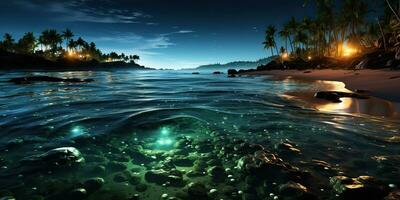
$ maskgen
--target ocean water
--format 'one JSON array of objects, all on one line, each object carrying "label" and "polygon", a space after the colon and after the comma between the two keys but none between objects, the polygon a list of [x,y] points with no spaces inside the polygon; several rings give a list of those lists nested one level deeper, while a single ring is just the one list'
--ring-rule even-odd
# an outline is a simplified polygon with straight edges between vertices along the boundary
[{"label": "ocean water", "polygon": [[[400,121],[395,119],[336,111],[321,111],[303,107],[284,96],[287,92],[311,88],[315,83],[277,80],[271,77],[251,77],[229,78],[224,75],[201,74],[193,75],[189,72],[159,71],[114,71],[110,72],[29,72],[2,73],[0,77],[0,196],[13,196],[19,199],[61,199],[73,194],[75,199],[132,199],[139,195],[141,199],[160,199],[170,197],[185,198],[189,182],[202,182],[208,191],[214,188],[218,191],[212,198],[239,199],[246,191],[245,176],[235,172],[226,180],[235,179],[229,183],[218,183],[210,179],[208,169],[215,165],[223,165],[229,175],[230,170],[235,170],[240,156],[235,153],[228,159],[217,154],[240,141],[261,145],[267,150],[275,153],[292,165],[312,173],[319,184],[305,185],[319,197],[335,197],[329,184],[329,176],[342,175],[353,177],[367,175],[376,177],[386,185],[400,185]],[[76,147],[86,160],[74,168],[49,166],[51,161],[27,162],[22,161],[59,147]],[[183,182],[179,187],[158,183],[145,175],[152,169],[164,169],[167,160],[177,160],[177,155],[189,160],[189,164],[175,164],[174,169],[180,170]],[[44,75],[68,78],[95,79],[93,83],[38,83],[19,85],[7,82],[10,78],[30,75]],[[74,191],[79,188],[85,188],[84,181],[97,176],[105,181],[97,191]],[[200,161],[207,158],[220,164],[207,164],[203,174],[198,176],[187,175]],[[272,186],[266,194],[256,193],[260,199],[280,197]],[[234,195],[222,192],[227,185],[239,191]],[[286,152],[282,147],[282,143],[291,145],[298,150]],[[191,140],[191,145],[178,147],[184,138]],[[146,159],[137,158],[138,154],[130,150],[140,151],[140,156],[146,155]],[[314,163],[323,163],[325,167],[321,169]],[[276,180],[273,185],[284,184]]]}]

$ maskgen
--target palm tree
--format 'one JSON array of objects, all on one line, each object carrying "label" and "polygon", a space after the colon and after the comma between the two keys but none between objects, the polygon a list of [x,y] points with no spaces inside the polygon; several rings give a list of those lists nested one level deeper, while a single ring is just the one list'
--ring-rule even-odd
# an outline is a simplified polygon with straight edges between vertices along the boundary
[{"label": "palm tree", "polygon": [[136,63],[136,60],[139,60],[141,58],[137,55],[130,55],[129,58],[131,61],[131,62]]},{"label": "palm tree", "polygon": [[27,32],[29,33],[25,33],[23,37],[19,40],[17,46],[17,50],[21,53],[26,54],[30,54],[34,53],[34,51],[37,45],[37,42],[35,37],[33,33],[31,32]]},{"label": "palm tree", "polygon": [[391,4],[390,0],[385,0],[388,7],[396,18],[398,22],[399,20],[400,22],[400,17],[398,13],[398,11],[397,13]]},{"label": "palm tree", "polygon": [[287,29],[283,28],[284,29],[278,32],[280,33],[278,33],[281,38],[285,41],[285,49],[288,49],[288,41],[290,38],[290,33]]},{"label": "palm tree", "polygon": [[[294,36],[297,32],[298,28],[298,24],[295,18],[295,17],[292,16],[289,21],[286,25],[286,26],[293,37],[294,37]],[[292,51],[293,53],[295,48],[296,50],[296,44],[294,40],[292,43]]]},{"label": "palm tree", "polygon": [[274,40],[273,42],[272,38],[268,37],[266,37],[264,43],[263,41],[264,47],[264,49],[267,49],[265,50],[270,49],[271,51],[271,55],[274,56],[274,53],[273,48],[275,47]]},{"label": "palm tree", "polygon": [[308,17],[304,17],[299,27],[301,32],[305,35],[302,36],[307,40],[303,41],[304,47],[307,51],[309,49],[310,41],[312,32],[313,24],[312,20]]},{"label": "palm tree", "polygon": [[69,46],[68,44],[69,42],[74,36],[73,32],[69,29],[66,29],[62,34],[63,39],[66,41],[66,49],[67,53],[69,49],[68,46]]},{"label": "palm tree", "polygon": [[11,34],[7,33],[3,36],[3,41],[1,42],[0,49],[1,49],[8,52],[14,52],[15,50],[15,41],[12,36]]},{"label": "palm tree", "polygon": [[265,37],[268,44],[272,46],[270,47],[272,51],[271,51],[273,56],[274,55],[273,50],[273,48],[275,48],[278,55],[279,53],[276,43],[275,39],[276,31],[277,31],[275,27],[276,26],[269,25],[271,26],[268,26],[265,33]]},{"label": "palm tree", "polygon": [[362,25],[365,24],[365,19],[368,12],[368,6],[364,1],[360,0],[345,0],[343,6],[343,11],[344,16],[349,23],[349,28],[351,35],[353,35],[358,41],[360,45],[361,47],[362,45],[360,34],[360,30],[359,30]]},{"label": "palm tree", "polygon": [[82,51],[84,47],[85,45],[86,47],[87,42],[85,41],[80,37],[79,37],[76,42],[76,46],[77,46],[79,51],[82,52]]},{"label": "palm tree", "polygon": [[68,46],[67,44],[68,49],[72,51],[76,51],[77,46],[77,42],[72,39],[70,41],[69,39]]}]

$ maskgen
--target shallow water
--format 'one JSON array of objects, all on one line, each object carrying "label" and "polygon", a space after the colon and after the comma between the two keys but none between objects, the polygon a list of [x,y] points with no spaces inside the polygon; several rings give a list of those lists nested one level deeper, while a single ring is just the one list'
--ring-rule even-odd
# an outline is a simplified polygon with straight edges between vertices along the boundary
[{"label": "shallow water", "polygon": [[[225,137],[228,146],[234,140],[242,139],[252,143],[259,143],[272,152],[279,151],[278,144],[285,142],[293,144],[302,153],[294,155],[282,155],[282,158],[301,169],[308,170],[321,179],[324,186],[312,188],[311,191],[319,191],[318,195],[324,196],[325,184],[329,181],[325,171],[316,168],[312,163],[316,160],[326,161],[335,170],[334,175],[344,175],[355,177],[362,175],[376,176],[386,184],[400,185],[400,121],[360,114],[351,114],[338,111],[320,111],[300,107],[283,96],[292,90],[305,90],[312,87],[314,83],[275,80],[270,77],[252,77],[228,78],[224,75],[213,75],[207,74],[193,75],[185,72],[139,71],[117,71],[113,72],[67,72],[31,73],[19,72],[0,75],[0,166],[0,195],[12,195],[21,199],[56,198],[59,194],[76,187],[87,178],[98,176],[105,179],[105,184],[100,191],[83,197],[90,199],[127,199],[137,193],[144,199],[159,199],[164,192],[170,196],[177,196],[181,189],[146,182],[143,177],[146,172],[173,155],[176,147],[174,143],[184,136],[200,141],[216,142],[215,147],[219,148],[225,145],[222,141],[215,141],[216,135]],[[28,156],[40,154],[50,149],[67,146],[75,147],[81,151],[86,160],[81,168],[58,172],[54,170],[30,171],[22,168],[19,160]],[[93,78],[96,82],[75,84],[55,83],[37,83],[26,85],[17,85],[5,82],[11,78],[27,75],[44,75],[74,78]],[[115,175],[121,172],[108,170],[109,163],[115,160],[126,165],[129,172],[138,177],[149,188],[143,192],[128,181],[116,181]],[[131,147],[139,144],[154,161],[150,163],[134,162],[135,158],[121,159]],[[211,184],[207,177],[192,178],[184,174],[185,182],[199,181],[216,188],[225,187],[218,184]],[[89,173],[89,169],[103,164],[107,169],[104,173]],[[237,176],[237,181],[231,185],[239,190],[244,190],[243,181]],[[207,154],[207,152],[198,153],[194,147],[190,154],[195,160]],[[233,166],[238,159],[234,156],[230,161],[222,161],[225,167]],[[191,167],[177,167],[181,170],[189,171]],[[219,197],[229,198],[220,193]]]}]

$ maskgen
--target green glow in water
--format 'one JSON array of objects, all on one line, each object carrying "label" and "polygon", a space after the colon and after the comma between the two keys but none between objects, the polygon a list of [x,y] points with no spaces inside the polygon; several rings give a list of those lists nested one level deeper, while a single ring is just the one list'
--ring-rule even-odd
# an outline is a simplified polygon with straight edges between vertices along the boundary
[{"label": "green glow in water", "polygon": [[71,130],[70,132],[71,132],[72,137],[76,137],[81,135],[84,134],[84,129],[82,127],[78,126],[74,126]]},{"label": "green glow in water", "polygon": [[160,139],[156,142],[160,145],[164,146],[168,146],[172,144],[173,143],[172,139],[166,138],[162,138]]},{"label": "green glow in water", "polygon": [[170,130],[169,132],[168,128],[164,127],[161,129],[161,134],[164,135],[169,135],[169,134]]}]

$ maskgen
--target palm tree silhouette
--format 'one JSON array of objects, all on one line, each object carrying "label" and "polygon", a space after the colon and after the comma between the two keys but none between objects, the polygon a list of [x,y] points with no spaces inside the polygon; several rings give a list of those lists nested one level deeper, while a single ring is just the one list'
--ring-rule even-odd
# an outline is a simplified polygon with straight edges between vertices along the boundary
[{"label": "palm tree silhouette", "polygon": [[25,33],[23,37],[19,40],[17,46],[17,50],[21,53],[26,54],[30,54],[34,53],[34,51],[37,45],[37,41],[33,33],[31,32],[27,32],[29,33]]},{"label": "palm tree silhouette", "polygon": [[69,29],[66,29],[62,34],[63,39],[66,41],[66,50],[68,53],[69,49],[69,45],[68,45],[70,40],[74,37],[74,36],[73,32]]},{"label": "palm tree silhouette", "polygon": [[3,35],[3,41],[2,41],[0,46],[2,50],[9,52],[14,52],[15,50],[15,41],[12,36],[11,34],[7,33]]},{"label": "palm tree silhouette", "polygon": [[267,27],[265,34],[265,42],[264,47],[271,48],[271,52],[273,56],[274,55],[273,50],[273,48],[275,48],[278,55],[279,53],[276,43],[275,39],[275,35],[277,30],[276,30],[275,26],[270,25],[270,26]]}]

